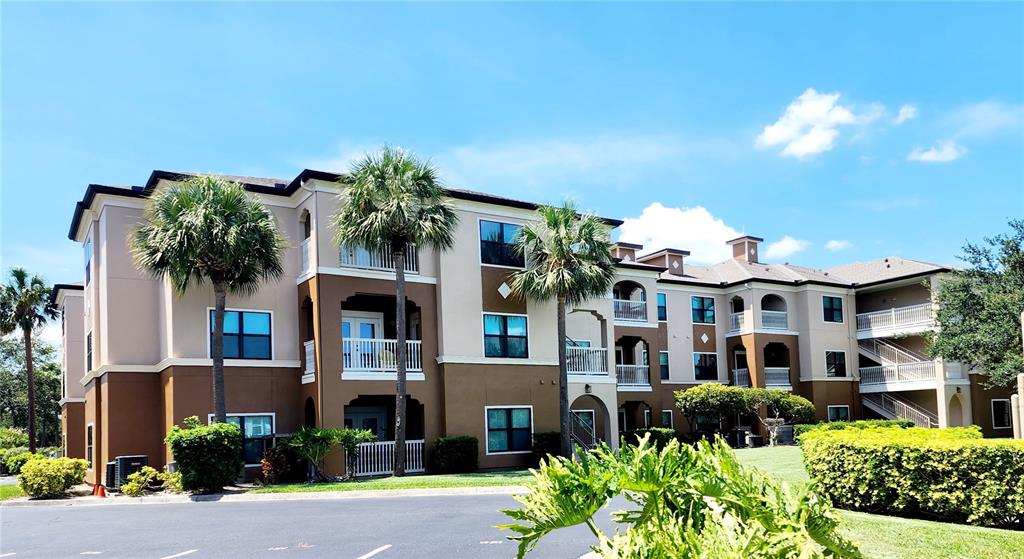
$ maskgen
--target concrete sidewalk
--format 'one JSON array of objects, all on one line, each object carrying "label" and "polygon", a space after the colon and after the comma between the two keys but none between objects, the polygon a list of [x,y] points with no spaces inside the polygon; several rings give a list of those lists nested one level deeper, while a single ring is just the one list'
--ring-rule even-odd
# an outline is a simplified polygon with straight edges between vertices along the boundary
[{"label": "concrete sidewalk", "polygon": [[257,493],[246,492],[213,494],[209,495],[163,494],[132,497],[116,494],[103,498],[91,496],[78,496],[55,499],[30,500],[26,496],[0,502],[0,508],[29,507],[47,506],[52,507],[161,504],[200,502],[256,502],[279,501],[332,500],[363,499],[385,497],[424,497],[486,495],[507,495],[527,492],[526,486],[486,486],[480,487],[391,489],[338,491],[318,491],[283,493]]}]

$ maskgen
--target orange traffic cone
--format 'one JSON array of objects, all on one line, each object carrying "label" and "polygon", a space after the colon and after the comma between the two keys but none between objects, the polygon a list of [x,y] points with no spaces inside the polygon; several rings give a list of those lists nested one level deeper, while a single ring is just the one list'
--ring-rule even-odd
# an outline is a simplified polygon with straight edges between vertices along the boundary
[{"label": "orange traffic cone", "polygon": [[93,496],[97,496],[102,498],[106,498],[107,494],[104,486],[100,484],[95,484],[93,488]]}]

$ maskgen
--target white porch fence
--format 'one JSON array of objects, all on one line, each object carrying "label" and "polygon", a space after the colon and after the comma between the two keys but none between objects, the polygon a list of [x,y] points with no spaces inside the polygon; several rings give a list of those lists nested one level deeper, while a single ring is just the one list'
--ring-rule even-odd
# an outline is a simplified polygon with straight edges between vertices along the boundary
[{"label": "white porch fence", "polygon": [[[380,250],[370,251],[365,249],[343,245],[339,249],[339,262],[342,267],[360,268],[387,271],[394,271],[394,264],[392,255],[390,251]],[[405,267],[405,272],[418,273],[418,252],[415,245],[410,244],[407,248]]]},{"label": "white porch fence", "polygon": [[761,310],[761,316],[762,328],[767,329],[775,329],[784,330],[788,329],[788,319],[786,311],[781,311]]},{"label": "white porch fence", "polygon": [[[394,466],[395,441],[380,441],[359,444],[353,475],[358,477],[393,474]],[[406,440],[406,473],[425,473],[424,456],[424,440]]]},{"label": "white porch fence", "polygon": [[300,264],[300,272],[306,273],[311,271],[310,246],[310,238],[306,238],[301,241],[300,246],[301,261]]},{"label": "white porch fence", "polygon": [[751,387],[751,381],[749,372],[750,371],[746,368],[733,369],[735,382],[736,386],[745,387]]},{"label": "white porch fence", "polygon": [[613,299],[613,304],[614,318],[618,320],[633,321],[638,321],[645,322],[647,319],[647,305],[646,301],[638,301],[617,299]]},{"label": "white porch fence", "polygon": [[308,375],[311,374],[315,374],[316,367],[315,346],[315,340],[309,340],[304,343],[304,373]]},{"label": "white porch fence", "polygon": [[617,383],[621,386],[650,386],[649,375],[649,366],[645,365],[616,365],[617,377]]},{"label": "white porch fence", "polygon": [[[389,339],[343,338],[343,369],[350,371],[397,371],[397,340]],[[407,353],[406,366],[408,371],[422,371],[422,342],[418,340],[410,340],[406,342]]]},{"label": "white porch fence", "polygon": [[880,384],[923,381],[935,381],[937,377],[934,361],[920,362],[905,364],[860,367],[861,385],[874,384]]},{"label": "white porch fence", "polygon": [[932,305],[928,302],[916,305],[901,307],[897,307],[885,310],[859,314],[856,315],[857,331],[887,330],[918,327],[930,327],[933,323]]},{"label": "white porch fence", "polygon": [[608,371],[608,354],[606,348],[595,348],[571,346],[566,346],[567,368],[569,373],[580,374],[606,375]]},{"label": "white porch fence", "polygon": [[765,383],[766,387],[790,387],[790,368],[786,367],[765,367]]},{"label": "white porch fence", "polygon": [[746,325],[745,313],[733,313],[729,315],[729,332],[735,332],[740,331],[744,329]]},{"label": "white porch fence", "polygon": [[862,401],[865,406],[890,419],[900,418],[912,420],[916,426],[927,428],[938,426],[938,419],[935,414],[911,402],[896,397],[888,393],[862,394]]}]

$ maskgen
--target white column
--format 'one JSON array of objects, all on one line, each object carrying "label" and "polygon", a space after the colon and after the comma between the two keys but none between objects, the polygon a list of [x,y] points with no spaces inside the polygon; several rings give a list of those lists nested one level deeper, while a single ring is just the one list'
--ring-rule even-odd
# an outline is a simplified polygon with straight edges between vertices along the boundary
[{"label": "white column", "polygon": [[1021,400],[1018,394],[1013,394],[1010,399],[1011,415],[1011,422],[1013,433],[1013,439],[1021,439],[1021,406],[1020,408]]}]

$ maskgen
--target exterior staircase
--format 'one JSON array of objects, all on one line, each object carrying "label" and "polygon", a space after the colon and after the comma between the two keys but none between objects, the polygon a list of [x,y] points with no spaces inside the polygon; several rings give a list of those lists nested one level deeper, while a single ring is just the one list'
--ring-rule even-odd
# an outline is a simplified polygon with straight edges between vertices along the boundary
[{"label": "exterior staircase", "polygon": [[892,393],[873,393],[869,394],[862,394],[862,404],[887,419],[907,419],[913,421],[917,427],[933,428],[938,426],[938,418],[934,413],[907,399]]},{"label": "exterior staircase", "polygon": [[588,450],[595,447],[597,442],[595,427],[575,412],[570,411],[570,434],[573,444]]},{"label": "exterior staircase", "polygon": [[858,342],[859,353],[881,365],[875,366],[860,367],[861,384],[885,384],[907,382],[931,381],[936,379],[935,363],[926,356],[917,353],[885,340],[879,339],[863,339]]}]

